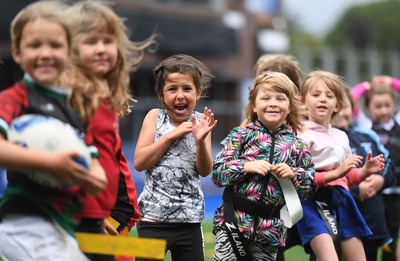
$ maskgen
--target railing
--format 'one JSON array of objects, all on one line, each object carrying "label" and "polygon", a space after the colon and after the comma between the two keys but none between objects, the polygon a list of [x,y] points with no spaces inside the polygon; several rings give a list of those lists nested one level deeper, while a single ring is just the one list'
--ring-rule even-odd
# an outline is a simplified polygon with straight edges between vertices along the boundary
[{"label": "railing", "polygon": [[387,75],[399,78],[400,76],[400,51],[392,49],[380,50],[372,48],[362,50],[358,50],[352,47],[340,47],[342,48],[325,47],[314,49],[304,46],[299,46],[292,49],[292,55],[298,59],[303,70],[306,73],[313,69],[317,68],[333,72],[342,76],[343,76],[346,82],[349,86],[353,86],[363,81],[370,80],[372,75]]}]

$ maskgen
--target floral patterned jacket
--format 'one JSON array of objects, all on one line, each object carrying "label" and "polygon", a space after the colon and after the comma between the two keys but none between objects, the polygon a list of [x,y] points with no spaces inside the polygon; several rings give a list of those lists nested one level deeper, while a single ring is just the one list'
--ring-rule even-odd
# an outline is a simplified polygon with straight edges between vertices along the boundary
[{"label": "floral patterned jacket", "polygon": [[[315,171],[310,152],[306,144],[300,139],[287,127],[283,125],[272,132],[265,128],[258,120],[243,127],[236,127],[230,133],[220,144],[221,148],[215,159],[212,174],[212,180],[219,187],[232,186],[233,192],[250,200],[258,201],[268,205],[285,205],[285,200],[281,188],[276,178],[270,174],[263,176],[244,172],[244,165],[247,161],[266,160],[272,164],[285,163],[292,168],[295,174],[292,182],[301,200],[309,197],[316,191],[313,179]],[[276,246],[284,246],[287,231],[281,219],[277,218],[266,219],[262,218],[256,218],[239,210],[235,210],[235,216],[238,221],[238,226],[244,237],[249,240]],[[224,229],[223,203],[217,209],[214,215],[213,232]],[[266,190],[263,198],[261,198],[262,190]]]}]

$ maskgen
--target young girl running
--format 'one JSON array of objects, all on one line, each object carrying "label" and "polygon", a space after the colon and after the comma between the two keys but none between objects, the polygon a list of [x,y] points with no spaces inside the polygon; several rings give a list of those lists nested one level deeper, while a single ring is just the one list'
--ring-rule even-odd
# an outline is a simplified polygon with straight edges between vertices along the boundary
[{"label": "young girl running", "polygon": [[378,173],[384,169],[384,158],[382,154],[374,157],[368,152],[363,168],[356,168],[362,161],[362,156],[352,155],[347,136],[344,132],[332,127],[331,124],[339,114],[347,100],[343,81],[337,75],[324,71],[314,71],[308,74],[301,89],[303,102],[308,110],[308,121],[304,122],[305,128],[298,136],[304,140],[310,149],[316,171],[314,180],[319,189],[314,197],[302,202],[304,213],[304,217],[298,222],[297,226],[302,242],[307,252],[311,249],[319,261],[332,260],[354,260],[354,256],[360,261],[366,259],[360,237],[369,236],[371,232],[358,209],[354,200],[349,191],[349,186],[358,184],[371,174]]},{"label": "young girl running", "polygon": [[[285,74],[277,72],[272,72],[258,75],[250,91],[248,104],[246,110],[246,115],[250,122],[246,126],[234,128],[231,132],[221,143],[221,149],[216,157],[211,178],[218,187],[225,187],[223,204],[217,208],[214,217],[214,226],[213,231],[216,236],[216,244],[213,260],[275,260],[279,246],[285,246],[286,233],[287,229],[280,214],[280,210],[286,202],[278,178],[288,179],[302,200],[310,197],[313,189],[312,180],[314,169],[310,153],[304,142],[297,138],[296,134],[301,125],[302,109],[296,86]],[[243,237],[242,241],[233,240],[232,223],[237,223],[238,230],[237,234]],[[239,257],[245,254],[243,249],[235,246],[242,246],[252,259],[243,259]]]},{"label": "young girl running", "polygon": [[204,250],[201,223],[204,217],[204,196],[201,189],[200,176],[208,176],[212,169],[211,131],[217,124],[212,111],[206,107],[203,114],[194,111],[197,102],[211,85],[212,75],[203,63],[188,55],[181,54],[170,56],[154,68],[155,88],[158,97],[164,108],[160,109],[152,109],[145,117],[137,143],[134,158],[134,166],[139,171],[145,170],[145,183],[143,191],[139,198],[139,207],[141,214],[141,220],[138,227],[138,237],[167,239],[167,250],[170,250],[173,260],[183,260],[204,261]]},{"label": "young girl running", "polygon": [[[72,48],[73,52],[74,65],[64,76],[65,83],[73,87],[73,94],[72,99],[74,107],[84,115],[94,139],[94,143],[98,149],[100,162],[107,174],[108,184],[105,191],[95,196],[88,197],[82,213],[83,220],[77,230],[81,232],[119,234],[104,220],[112,214],[114,219],[120,223],[120,228],[134,225],[131,219],[139,220],[136,191],[129,168],[122,150],[122,142],[119,133],[119,116],[124,116],[130,112],[129,102],[132,98],[129,89],[129,73],[140,64],[145,49],[154,42],[153,37],[139,44],[129,40],[125,26],[121,18],[115,14],[109,6],[96,1],[82,1],[73,5],[68,11],[73,40]],[[120,207],[112,213],[116,202],[118,193],[124,194],[129,202],[122,202],[127,208]],[[114,260],[114,257],[94,254],[86,254],[92,260]]]}]

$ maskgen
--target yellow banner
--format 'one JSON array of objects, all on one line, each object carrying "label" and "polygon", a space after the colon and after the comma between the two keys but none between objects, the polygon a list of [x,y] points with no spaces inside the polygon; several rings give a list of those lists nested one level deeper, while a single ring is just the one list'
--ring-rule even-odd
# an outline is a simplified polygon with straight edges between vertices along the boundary
[{"label": "yellow banner", "polygon": [[115,236],[103,235],[88,233],[76,233],[77,241],[78,239],[79,246],[82,252],[94,254],[105,254],[112,255],[129,256],[145,258],[153,258],[162,260],[164,258],[166,249],[166,240],[156,239],[139,238]]}]

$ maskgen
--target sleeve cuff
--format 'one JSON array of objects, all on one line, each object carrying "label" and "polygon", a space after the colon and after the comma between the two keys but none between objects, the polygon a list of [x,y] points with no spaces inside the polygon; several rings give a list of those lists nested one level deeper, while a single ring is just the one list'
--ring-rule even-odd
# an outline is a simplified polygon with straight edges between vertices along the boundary
[{"label": "sleeve cuff", "polygon": [[400,92],[400,80],[393,77],[391,77],[391,87],[398,92]]},{"label": "sleeve cuff", "polygon": [[356,185],[357,185],[363,181],[364,180],[361,180],[358,174],[359,170],[361,170],[361,168],[351,168],[346,175],[347,178],[349,183],[349,186]]},{"label": "sleeve cuff", "polygon": [[317,186],[322,187],[326,186],[325,177],[325,173],[327,172],[315,172],[315,174],[314,181]]}]

